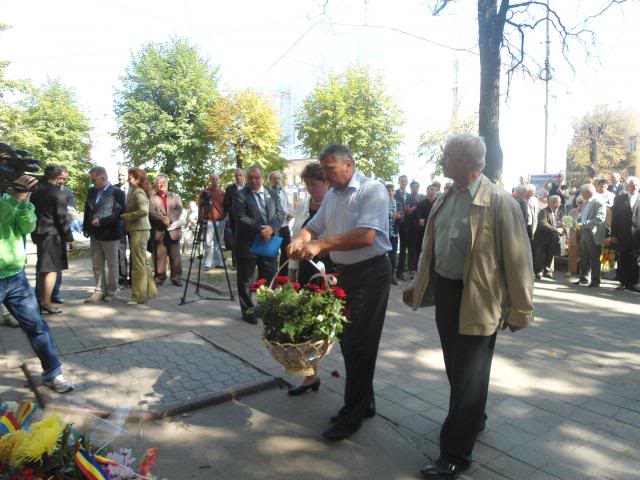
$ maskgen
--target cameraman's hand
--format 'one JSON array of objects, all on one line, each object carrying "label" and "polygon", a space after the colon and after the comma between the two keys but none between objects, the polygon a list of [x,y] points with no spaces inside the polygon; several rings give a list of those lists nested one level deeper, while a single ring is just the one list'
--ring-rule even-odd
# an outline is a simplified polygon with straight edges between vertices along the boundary
[{"label": "cameraman's hand", "polygon": [[[34,187],[38,183],[37,179],[31,176],[27,175],[22,175],[16,179],[12,184],[17,185],[26,189],[30,189]],[[28,200],[31,192],[15,192],[11,187],[7,189],[7,193],[13,196],[17,201],[22,202]]]}]

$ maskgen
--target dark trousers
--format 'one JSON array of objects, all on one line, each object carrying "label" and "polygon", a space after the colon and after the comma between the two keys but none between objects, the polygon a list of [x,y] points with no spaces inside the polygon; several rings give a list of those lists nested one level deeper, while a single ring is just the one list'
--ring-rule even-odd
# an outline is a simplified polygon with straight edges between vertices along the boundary
[{"label": "dark trousers", "polygon": [[618,279],[623,286],[630,287],[636,285],[639,280],[639,269],[637,261],[638,255],[638,250],[633,250],[631,245],[621,244],[618,247],[617,273]]},{"label": "dark trousers", "polygon": [[121,285],[125,284],[129,281],[130,277],[130,265],[127,259],[126,253],[127,243],[127,233],[123,233],[120,239],[119,247],[118,251],[119,273],[119,282]]},{"label": "dark trousers", "polygon": [[340,342],[346,370],[346,381],[343,407],[340,412],[340,421],[350,424],[360,424],[368,407],[373,400],[373,380],[378,349],[386,312],[392,272],[390,260],[386,254],[356,264],[337,266],[339,284],[347,293],[346,301],[349,312],[349,320],[344,329]]},{"label": "dark trousers", "polygon": [[248,257],[241,257],[237,258],[237,284],[239,301],[243,317],[252,317],[253,315],[247,311],[254,306],[252,299],[252,293],[249,288],[254,281],[255,268],[258,267],[258,278],[263,278],[270,282],[278,269],[277,258],[258,256],[250,256]]},{"label": "dark trousers", "polygon": [[52,292],[52,300],[61,299],[60,292],[63,276],[63,272],[59,271],[57,275],[56,281]]},{"label": "dark trousers", "polygon": [[288,260],[288,256],[286,250],[291,241],[291,233],[290,229],[288,225],[286,225],[279,229],[278,235],[283,239],[280,249],[280,256],[279,265],[281,266]]},{"label": "dark trousers", "polygon": [[23,269],[19,274],[0,279],[0,300],[11,314],[17,320],[39,359],[44,372],[43,381],[51,380],[61,372],[61,363],[58,357],[56,348],[47,323],[41,318],[39,305],[34,291],[29,284]]},{"label": "dark trousers", "polygon": [[560,253],[560,241],[559,237],[554,235],[542,240],[538,238],[534,239],[533,244],[533,250],[534,272],[537,274],[542,273],[546,274],[550,272],[552,263],[554,256]]},{"label": "dark trousers", "polygon": [[388,254],[390,259],[392,268],[392,272],[395,272],[396,268],[397,258],[398,238],[397,234],[396,236],[390,236],[389,238],[391,245],[392,249],[391,250]]},{"label": "dark trousers", "polygon": [[592,284],[596,285],[600,285],[600,278],[601,266],[600,262],[601,250],[601,246],[596,244],[591,232],[587,230],[582,232],[580,243],[580,279],[584,281],[588,281]]},{"label": "dark trousers", "polygon": [[471,454],[477,435],[483,424],[488,392],[491,365],[496,339],[496,333],[490,336],[480,336],[460,335],[459,330],[460,320],[459,316],[463,285],[461,280],[449,280],[436,275],[436,321],[442,347],[446,371],[450,386],[450,400],[448,414],[441,429],[440,438],[441,455],[450,461],[457,462],[471,462]]},{"label": "dark trousers", "polygon": [[408,232],[403,222],[399,227],[399,249],[398,262],[396,266],[396,275],[400,276],[404,272],[406,261],[407,250],[409,246]]},{"label": "dark trousers", "polygon": [[416,271],[417,269],[418,259],[419,255],[418,250],[418,229],[412,225],[408,230],[407,237],[408,271]]},{"label": "dark trousers", "polygon": [[156,283],[161,284],[166,280],[167,259],[169,260],[171,272],[171,282],[180,282],[182,277],[182,268],[180,248],[180,240],[172,240],[167,231],[162,241],[153,240],[153,258],[154,276]]}]

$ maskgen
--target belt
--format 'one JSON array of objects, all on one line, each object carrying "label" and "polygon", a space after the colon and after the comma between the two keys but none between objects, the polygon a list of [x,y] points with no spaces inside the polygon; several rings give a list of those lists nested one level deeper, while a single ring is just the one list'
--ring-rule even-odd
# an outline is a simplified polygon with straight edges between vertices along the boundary
[{"label": "belt", "polygon": [[358,270],[375,264],[383,259],[388,259],[387,254],[377,256],[352,264],[336,264],[337,269],[353,269]]}]

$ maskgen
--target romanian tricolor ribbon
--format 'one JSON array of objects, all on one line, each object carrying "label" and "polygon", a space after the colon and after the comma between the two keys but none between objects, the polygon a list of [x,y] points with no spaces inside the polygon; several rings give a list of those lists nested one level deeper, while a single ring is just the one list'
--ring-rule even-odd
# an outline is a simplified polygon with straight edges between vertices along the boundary
[{"label": "romanian tricolor ribbon", "polygon": [[21,402],[16,412],[16,419],[21,429],[27,429],[29,426],[37,410],[37,406],[31,402]]},{"label": "romanian tricolor ribbon", "polygon": [[100,465],[100,462],[84,448],[78,445],[75,452],[74,461],[79,470],[83,473],[86,479],[91,480],[110,480],[110,478]]},{"label": "romanian tricolor ribbon", "polygon": [[4,412],[0,417],[0,436],[10,433],[14,432],[19,429],[19,423],[11,412]]}]

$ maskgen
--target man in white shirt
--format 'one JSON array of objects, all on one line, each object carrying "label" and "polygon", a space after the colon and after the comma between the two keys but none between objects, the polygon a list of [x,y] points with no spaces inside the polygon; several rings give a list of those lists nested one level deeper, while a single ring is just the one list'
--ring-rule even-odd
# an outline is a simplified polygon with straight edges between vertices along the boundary
[{"label": "man in white shirt", "polygon": [[327,192],[317,213],[292,241],[288,249],[289,257],[296,259],[310,259],[328,252],[337,267],[339,284],[345,291],[349,318],[341,337],[341,347],[345,363],[346,377],[344,404],[337,416],[331,418],[334,425],[322,434],[327,440],[338,441],[347,438],[359,429],[364,419],[375,415],[373,379],[378,349],[386,312],[392,273],[391,262],[387,254],[391,249],[389,238],[389,196],[383,184],[362,175],[355,170],[355,162],[349,149],[343,145],[329,145],[320,154],[319,159],[325,179],[333,188]]}]

